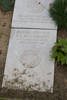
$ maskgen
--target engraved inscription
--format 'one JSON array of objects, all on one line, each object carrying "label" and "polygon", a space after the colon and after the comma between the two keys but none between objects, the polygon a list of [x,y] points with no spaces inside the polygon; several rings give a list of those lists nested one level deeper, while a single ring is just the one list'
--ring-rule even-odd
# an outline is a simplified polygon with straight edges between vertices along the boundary
[{"label": "engraved inscription", "polygon": [[32,50],[25,50],[23,54],[22,55],[20,60],[23,65],[23,66],[33,68],[31,67],[35,67],[39,65],[40,61],[40,59],[37,53],[38,52],[36,52]]}]

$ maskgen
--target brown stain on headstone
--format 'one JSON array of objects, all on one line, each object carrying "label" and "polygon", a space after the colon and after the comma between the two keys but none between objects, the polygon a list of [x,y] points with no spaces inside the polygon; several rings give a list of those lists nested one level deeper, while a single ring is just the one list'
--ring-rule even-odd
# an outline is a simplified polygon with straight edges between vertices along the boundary
[{"label": "brown stain on headstone", "polygon": [[53,73],[50,72],[48,73],[47,74],[47,75],[51,75]]}]

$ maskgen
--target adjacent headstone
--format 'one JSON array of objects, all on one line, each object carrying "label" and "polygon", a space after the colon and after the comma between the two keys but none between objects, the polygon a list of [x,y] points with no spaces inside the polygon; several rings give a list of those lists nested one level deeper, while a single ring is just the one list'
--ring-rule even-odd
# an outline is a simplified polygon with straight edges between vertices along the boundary
[{"label": "adjacent headstone", "polygon": [[49,11],[50,3],[51,3],[55,0],[19,0],[21,1],[17,0],[16,0],[14,12],[13,18],[12,27],[21,28],[35,28],[50,29],[57,29],[56,25],[54,23],[49,15]]},{"label": "adjacent headstone", "polygon": [[6,62],[4,75],[2,87],[5,87],[9,89],[19,89],[25,91],[38,91],[43,92],[48,91],[53,92],[53,88],[54,74],[54,60],[50,60],[51,50],[53,46],[56,41],[56,37],[57,29],[56,31],[57,27],[56,26],[50,17],[49,14],[48,9],[49,11],[49,7],[50,3],[54,0],[20,0],[16,0],[14,12],[12,24],[11,34],[8,51]]}]

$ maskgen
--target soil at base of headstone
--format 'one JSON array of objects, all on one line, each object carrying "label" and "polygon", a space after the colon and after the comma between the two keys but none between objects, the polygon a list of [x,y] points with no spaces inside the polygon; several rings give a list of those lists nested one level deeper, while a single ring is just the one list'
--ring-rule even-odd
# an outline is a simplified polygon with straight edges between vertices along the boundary
[{"label": "soil at base of headstone", "polygon": [[59,29],[58,32],[58,39],[61,38],[62,38],[66,39],[67,37],[67,30],[63,29]]},{"label": "soil at base of headstone", "polygon": [[[54,87],[54,91],[51,95],[51,93],[41,93],[34,91],[36,92],[30,92],[15,90],[2,89],[1,86],[2,88],[2,82],[5,65],[5,63],[7,52],[8,46],[10,34],[10,28],[12,17],[12,11],[8,12],[9,13],[4,13],[0,11],[0,97],[13,98],[23,98],[23,100],[36,100],[34,99],[39,100],[67,100],[67,68],[64,66],[59,65],[55,64],[55,74]],[[66,38],[67,36],[66,32],[67,34],[67,32],[62,30],[57,31],[59,32],[59,33],[58,37],[62,37]]]}]

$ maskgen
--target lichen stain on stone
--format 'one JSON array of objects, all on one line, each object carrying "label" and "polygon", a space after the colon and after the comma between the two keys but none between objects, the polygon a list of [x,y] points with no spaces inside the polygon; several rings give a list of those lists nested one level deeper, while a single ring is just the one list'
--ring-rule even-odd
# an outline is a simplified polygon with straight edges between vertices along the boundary
[{"label": "lichen stain on stone", "polygon": [[50,81],[51,80],[47,80],[49,84]]},{"label": "lichen stain on stone", "polygon": [[[43,81],[42,82],[39,80],[33,83],[29,82],[28,81],[27,78],[25,78],[25,76],[28,77],[30,80],[31,78],[33,82],[34,74],[36,73],[32,74],[34,73],[30,74],[28,70],[28,69],[24,69],[22,72],[18,71],[20,70],[16,68],[13,70],[13,74],[11,75],[13,75],[13,79],[9,80],[7,75],[4,76],[7,78],[4,78],[5,83],[5,87],[9,89],[11,88],[16,89],[22,89],[24,91],[41,91],[42,88],[45,88],[46,91],[49,91],[49,88],[47,84]],[[48,82],[50,82],[49,79]],[[28,82],[28,84],[26,83]],[[30,67],[29,69],[30,70]]]},{"label": "lichen stain on stone", "polygon": [[48,74],[47,72],[47,75],[51,75],[52,73],[53,72],[49,72]]},{"label": "lichen stain on stone", "polygon": [[43,4],[42,0],[29,0],[27,4],[27,5],[30,10],[30,12],[37,13],[42,13],[43,12],[45,7],[44,6],[44,2]]}]

